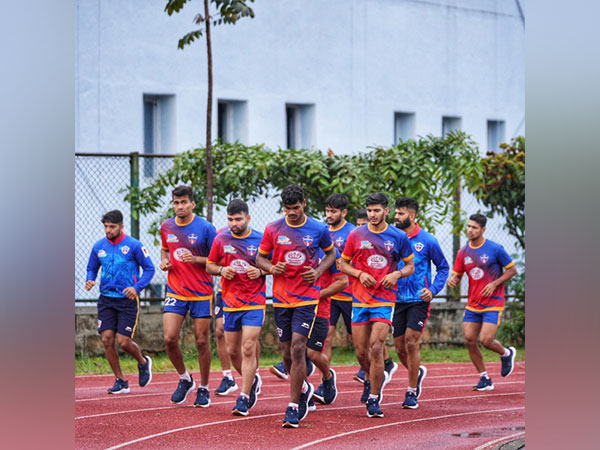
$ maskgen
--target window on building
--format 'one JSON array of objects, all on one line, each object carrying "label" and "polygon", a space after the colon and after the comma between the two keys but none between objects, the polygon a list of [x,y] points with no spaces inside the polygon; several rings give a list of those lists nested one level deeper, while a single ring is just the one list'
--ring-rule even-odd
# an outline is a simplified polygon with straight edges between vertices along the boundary
[{"label": "window on building", "polygon": [[[175,132],[175,95],[160,95],[144,94],[143,99],[144,131],[144,154],[170,154],[175,153],[176,149]],[[143,172],[146,177],[154,177],[154,162],[153,158],[143,158]]]},{"label": "window on building", "polygon": [[505,122],[497,120],[487,120],[487,145],[488,151],[497,152],[502,151],[499,146],[504,141],[505,137]]},{"label": "window on building", "polygon": [[415,131],[415,113],[401,112],[395,112],[394,117],[394,145],[398,144],[400,140],[404,141],[416,138]]},{"label": "window on building", "polygon": [[286,144],[287,148],[309,148],[315,145],[315,136],[314,125],[315,115],[315,104],[286,104]]},{"label": "window on building", "polygon": [[442,136],[446,136],[449,132],[462,129],[462,121],[461,117],[451,116],[443,116],[442,119]]},{"label": "window on building", "polygon": [[232,143],[236,141],[247,144],[247,125],[248,121],[247,114],[247,101],[218,99],[218,105],[217,134],[221,141]]}]

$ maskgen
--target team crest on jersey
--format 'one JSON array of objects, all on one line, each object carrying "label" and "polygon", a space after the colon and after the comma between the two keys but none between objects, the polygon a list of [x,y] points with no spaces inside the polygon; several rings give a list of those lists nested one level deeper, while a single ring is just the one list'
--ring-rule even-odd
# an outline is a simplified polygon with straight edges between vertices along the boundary
[{"label": "team crest on jersey", "polygon": [[288,237],[283,235],[284,236],[278,236],[277,240],[277,244],[284,245],[288,245],[292,243],[290,239]]},{"label": "team crest on jersey", "polygon": [[257,252],[257,247],[252,245],[251,245],[247,247],[247,251],[249,255],[250,256],[254,256]]},{"label": "team crest on jersey", "polygon": [[189,243],[193,245],[197,240],[197,238],[198,238],[196,234],[192,233],[187,236],[188,238]]},{"label": "team crest on jersey", "polygon": [[100,251],[99,249],[98,256],[99,258],[107,256],[106,255],[106,254],[105,250],[101,249]]},{"label": "team crest on jersey", "polygon": [[179,241],[176,235],[172,234],[168,234],[167,238],[167,242],[170,243],[174,243],[179,242]]},{"label": "team crest on jersey", "polygon": [[373,249],[373,246],[371,242],[367,240],[365,241],[361,241],[360,245],[360,249]]},{"label": "team crest on jersey", "polygon": [[230,245],[225,245],[224,248],[224,253],[236,253],[236,251],[234,247]]},{"label": "team crest on jersey", "polygon": [[480,261],[484,264],[486,264],[488,262],[489,258],[490,257],[486,254],[482,254],[480,257]]},{"label": "team crest on jersey", "polygon": [[417,252],[421,252],[424,247],[424,244],[420,242],[416,242],[418,243],[415,243],[414,247]]},{"label": "team crest on jersey", "polygon": [[387,251],[391,251],[394,247],[394,243],[392,241],[388,240],[389,241],[384,242],[384,247],[385,247]]},{"label": "team crest on jersey", "polygon": [[304,243],[307,247],[311,245],[313,242],[313,237],[309,235],[307,235],[303,237],[303,241]]},{"label": "team crest on jersey", "polygon": [[340,236],[335,241],[335,246],[339,248],[343,246],[344,242],[344,238]]},{"label": "team crest on jersey", "polygon": [[466,256],[464,259],[464,263],[467,264],[472,264],[473,262],[472,258],[470,256]]},{"label": "team crest on jersey", "polygon": [[130,248],[127,246],[123,246],[121,249],[122,253],[125,255],[129,252]]}]

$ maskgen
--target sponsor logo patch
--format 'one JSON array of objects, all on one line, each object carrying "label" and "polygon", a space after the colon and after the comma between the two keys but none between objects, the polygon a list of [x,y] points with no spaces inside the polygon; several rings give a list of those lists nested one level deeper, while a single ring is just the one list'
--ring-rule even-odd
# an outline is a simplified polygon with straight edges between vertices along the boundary
[{"label": "sponsor logo patch", "polygon": [[361,241],[360,245],[360,249],[373,249],[373,246],[371,242],[367,240],[368,241]]},{"label": "sponsor logo patch", "polygon": [[311,245],[313,242],[313,237],[309,235],[307,235],[303,237],[303,242],[307,247]]},{"label": "sponsor logo patch", "polygon": [[141,249],[145,257],[149,257],[149,253],[145,247],[143,245]]},{"label": "sponsor logo patch", "polygon": [[290,251],[285,254],[284,258],[287,263],[294,266],[299,266],[303,264],[306,260],[306,256],[302,252],[294,250],[295,251]]},{"label": "sponsor logo patch", "polygon": [[486,254],[482,254],[480,257],[480,261],[484,264],[488,262],[489,258],[490,257]]},{"label": "sponsor logo patch", "polygon": [[303,323],[302,322],[301,327],[308,329],[310,329],[310,325],[307,323]]},{"label": "sponsor logo patch", "polygon": [[466,256],[464,259],[464,263],[467,264],[472,264],[473,262],[472,258],[470,256]]},{"label": "sponsor logo patch", "polygon": [[278,336],[281,338],[283,334],[283,330],[281,328],[277,328]]},{"label": "sponsor logo patch", "polygon": [[323,347],[323,343],[319,341],[316,341],[315,344],[315,346],[322,347]]},{"label": "sponsor logo patch", "polygon": [[232,254],[236,253],[236,249],[233,246],[229,245],[225,245],[224,248],[224,253],[230,253]]},{"label": "sponsor logo patch", "polygon": [[415,243],[414,247],[417,252],[421,252],[423,250],[424,246],[424,244],[420,242],[416,242],[418,243]]},{"label": "sponsor logo patch", "polygon": [[179,242],[179,241],[176,235],[172,234],[168,234],[167,238],[167,242],[170,243],[174,243]]},{"label": "sponsor logo patch", "polygon": [[277,244],[284,245],[288,245],[292,243],[290,239],[286,236],[278,236],[277,240]]},{"label": "sponsor logo patch", "polygon": [[389,241],[384,242],[384,246],[387,251],[391,251],[394,247],[394,243],[392,241],[388,240]]},{"label": "sponsor logo patch", "polygon": [[125,255],[129,252],[130,248],[127,246],[123,246],[121,249],[122,253]]},{"label": "sponsor logo patch", "polygon": [[106,257],[106,253],[105,250],[101,249],[98,253],[98,257]]},{"label": "sponsor logo patch", "polygon": [[378,254],[375,254],[368,257],[367,262],[368,266],[377,269],[381,269],[385,268],[388,264],[388,261],[386,257]]},{"label": "sponsor logo patch", "polygon": [[420,322],[419,320],[418,325],[422,327],[424,324],[421,320]]},{"label": "sponsor logo patch", "polygon": [[472,279],[477,280],[481,279],[484,275],[484,271],[480,268],[479,267],[475,267],[471,269],[469,273]]},{"label": "sponsor logo patch", "polygon": [[190,244],[194,244],[197,240],[197,238],[198,238],[196,234],[192,233],[187,236]]},{"label": "sponsor logo patch", "polygon": [[339,236],[335,241],[335,243],[336,247],[341,248],[344,244],[345,241],[343,237]]},{"label": "sponsor logo patch", "polygon": [[188,249],[183,247],[178,247],[173,253],[173,257],[178,261],[183,261],[182,256],[186,253],[191,253]]},{"label": "sponsor logo patch", "polygon": [[98,322],[98,328],[101,328],[102,322],[103,321],[99,319]]},{"label": "sponsor logo patch", "polygon": [[128,327],[125,328],[126,331],[132,331],[132,328],[128,326]]},{"label": "sponsor logo patch", "polygon": [[234,259],[230,264],[230,266],[234,269],[236,273],[238,273],[242,274],[247,272],[247,268],[251,265],[246,261],[241,259]]},{"label": "sponsor logo patch", "polygon": [[219,306],[215,306],[215,315],[219,314],[220,308]]},{"label": "sponsor logo patch", "polygon": [[250,256],[254,256],[257,252],[257,247],[253,245],[251,245],[247,247],[247,251]]}]

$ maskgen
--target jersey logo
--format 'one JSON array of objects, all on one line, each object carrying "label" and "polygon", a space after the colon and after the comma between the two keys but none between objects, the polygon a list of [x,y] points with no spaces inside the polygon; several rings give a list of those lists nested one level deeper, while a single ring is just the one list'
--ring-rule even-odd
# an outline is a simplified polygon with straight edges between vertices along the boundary
[{"label": "jersey logo", "polygon": [[371,242],[367,240],[368,241],[361,241],[360,248],[361,249],[373,249],[373,246]]},{"label": "jersey logo", "polygon": [[225,245],[224,248],[224,253],[236,253],[236,249],[232,246],[230,245]]},{"label": "jersey logo", "polygon": [[286,236],[279,236],[278,235],[277,244],[284,245],[288,245],[292,243],[290,239]]},{"label": "jersey logo", "polygon": [[341,248],[344,244],[344,238],[340,236],[335,241],[335,243],[336,247]]},{"label": "jersey logo", "polygon": [[482,254],[480,257],[480,261],[484,264],[488,262],[489,258],[490,257],[486,254]]},{"label": "jersey logo", "polygon": [[464,263],[467,264],[472,264],[473,262],[472,258],[470,256],[466,256],[464,259]]},{"label": "jersey logo", "polygon": [[287,263],[293,266],[298,266],[302,265],[305,261],[306,260],[306,256],[302,252],[294,250],[295,251],[290,251],[286,253],[284,258]]},{"label": "jersey logo", "polygon": [[182,256],[187,253],[191,253],[188,249],[183,247],[178,247],[173,253],[174,258],[178,261],[183,261]]},{"label": "jersey logo", "polygon": [[197,240],[197,238],[198,238],[196,234],[192,233],[187,236],[188,238],[189,243],[193,245]]},{"label": "jersey logo", "polygon": [[417,252],[421,252],[424,247],[424,244],[420,242],[416,242],[418,243],[415,243],[414,247]]},{"label": "jersey logo", "polygon": [[481,268],[477,267],[473,267],[469,273],[472,279],[477,280],[481,279],[484,275],[484,271]]},{"label": "jersey logo", "polygon": [[251,245],[247,247],[247,251],[250,256],[254,256],[257,252],[257,247]]},{"label": "jersey logo", "polygon": [[167,241],[168,243],[172,243],[179,242],[179,241],[176,235],[172,234],[168,234]]},{"label": "jersey logo", "polygon": [[105,250],[101,249],[98,253],[98,257],[105,257],[106,255],[106,254]]},{"label": "jersey logo", "polygon": [[251,265],[246,261],[241,259],[236,259],[232,261],[231,260],[230,266],[234,269],[236,273],[238,273],[242,274],[247,272],[247,268]]},{"label": "jersey logo", "polygon": [[143,253],[145,257],[149,257],[149,253],[145,247],[143,245],[142,247],[142,253]]},{"label": "jersey logo", "polygon": [[377,269],[381,269],[385,268],[388,264],[388,261],[386,257],[378,254],[374,254],[370,256],[369,256],[367,260],[367,262],[368,266]]},{"label": "jersey logo", "polygon": [[309,235],[307,235],[303,237],[303,241],[304,243],[307,247],[311,245],[313,242],[313,237]]},{"label": "jersey logo", "polygon": [[394,247],[394,243],[392,241],[388,240],[389,241],[384,242],[384,247],[385,247],[387,251],[391,251]]},{"label": "jersey logo", "polygon": [[121,249],[122,253],[125,255],[129,252],[130,248],[127,246],[123,246]]}]

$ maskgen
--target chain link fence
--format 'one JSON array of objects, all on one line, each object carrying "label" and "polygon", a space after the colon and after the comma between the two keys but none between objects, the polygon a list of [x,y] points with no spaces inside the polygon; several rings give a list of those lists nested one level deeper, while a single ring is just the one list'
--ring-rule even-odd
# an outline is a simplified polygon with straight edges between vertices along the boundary
[{"label": "chain link fence", "polygon": [[[140,215],[138,224],[132,218],[130,204],[124,200],[126,186],[137,184],[141,188],[151,185],[158,175],[172,167],[173,161],[172,156],[163,155],[125,154],[88,154],[76,153],[75,158],[75,289],[74,293],[76,302],[96,302],[99,290],[95,288],[89,292],[84,289],[87,264],[93,244],[104,236],[104,230],[101,221],[103,214],[110,210],[119,209],[124,215],[125,232],[137,238],[146,246],[157,269],[149,287],[139,295],[146,301],[155,302],[163,300],[166,290],[167,274],[157,268],[160,262],[160,243],[148,231],[152,223],[160,218],[160,213]],[[258,230],[264,230],[265,226],[277,218],[280,206],[277,192],[270,192],[267,197],[249,204],[251,216],[251,226]],[[502,228],[503,222],[501,218],[489,219],[486,229],[486,237],[503,245],[509,254],[513,255],[516,251],[516,240]],[[452,225],[448,223],[436,226],[434,232],[451,267],[454,261]],[[473,195],[463,192],[461,196],[461,209],[468,215],[480,211],[485,211],[485,207],[478,202]],[[217,229],[227,226],[225,210],[215,210],[213,223]],[[446,287],[433,301],[445,301],[450,297]],[[464,276],[461,285],[461,295],[465,297],[467,289],[467,280]],[[271,295],[271,277],[267,277],[267,296]],[[170,193],[166,193],[163,204],[171,202]],[[466,244],[466,237],[461,233],[460,246]]]}]

